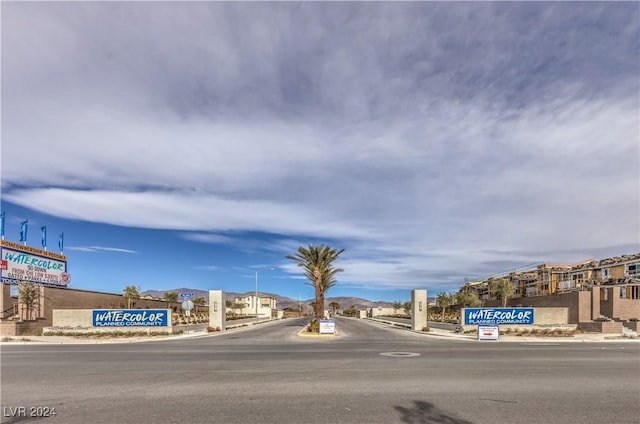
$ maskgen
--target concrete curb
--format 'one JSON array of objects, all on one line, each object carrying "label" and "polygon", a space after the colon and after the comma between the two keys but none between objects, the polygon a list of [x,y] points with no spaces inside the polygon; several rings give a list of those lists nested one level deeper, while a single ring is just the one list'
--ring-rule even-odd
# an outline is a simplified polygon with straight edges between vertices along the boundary
[{"label": "concrete curb", "polygon": [[312,338],[332,338],[339,337],[340,335],[337,331],[333,334],[324,334],[310,333],[306,331],[308,326],[309,325],[305,325],[296,335],[299,337]]},{"label": "concrete curb", "polygon": [[[542,336],[538,337],[526,336],[518,336],[507,334],[501,334],[497,342],[512,343],[566,343],[570,342],[577,343],[623,342],[624,343],[640,343],[640,339],[636,339],[616,335],[595,333],[582,333],[574,336],[554,337]],[[455,339],[463,341],[478,341],[476,335],[456,333],[446,330],[431,328],[431,331],[427,332],[416,330],[412,330],[405,324],[384,320],[368,318],[369,322],[380,324],[392,328],[399,328],[403,327],[409,331],[418,334],[437,337]]]},{"label": "concrete curb", "polygon": [[[149,337],[139,336],[127,338],[83,339],[70,336],[7,336],[14,340],[6,342],[0,341],[0,346],[19,345],[49,345],[72,344],[82,345],[85,344],[123,344],[152,342],[177,340],[189,338],[215,337],[226,333],[226,331],[211,332],[211,334],[205,330],[193,330],[187,333],[172,335]],[[257,325],[280,321],[277,319],[263,320],[258,322],[238,324],[227,327],[227,331],[234,330],[250,329]]]}]

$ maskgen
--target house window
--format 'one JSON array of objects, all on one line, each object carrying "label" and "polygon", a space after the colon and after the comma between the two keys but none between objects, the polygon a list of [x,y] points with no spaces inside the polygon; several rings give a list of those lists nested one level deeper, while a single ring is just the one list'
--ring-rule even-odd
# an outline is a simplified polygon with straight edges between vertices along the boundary
[{"label": "house window", "polygon": [[605,268],[601,270],[603,280],[606,279],[610,278],[610,270],[609,268]]},{"label": "house window", "polygon": [[630,294],[629,298],[632,299],[636,299],[634,300],[640,299],[640,286],[630,286],[629,288]]},{"label": "house window", "polygon": [[635,263],[637,264],[632,264],[628,265],[627,272],[627,276],[630,277],[640,277],[640,263]]}]

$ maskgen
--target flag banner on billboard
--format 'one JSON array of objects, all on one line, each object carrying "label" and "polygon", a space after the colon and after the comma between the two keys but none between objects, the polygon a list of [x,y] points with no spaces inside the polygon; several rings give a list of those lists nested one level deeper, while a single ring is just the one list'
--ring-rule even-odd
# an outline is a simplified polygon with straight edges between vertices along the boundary
[{"label": "flag banner on billboard", "polygon": [[41,229],[42,235],[41,240],[42,248],[46,250],[47,246],[47,240],[46,242],[47,234],[46,226],[42,226]]},{"label": "flag banner on billboard", "polygon": [[20,242],[25,242],[26,244],[27,239],[28,221],[29,220],[26,220],[21,223],[20,236]]}]

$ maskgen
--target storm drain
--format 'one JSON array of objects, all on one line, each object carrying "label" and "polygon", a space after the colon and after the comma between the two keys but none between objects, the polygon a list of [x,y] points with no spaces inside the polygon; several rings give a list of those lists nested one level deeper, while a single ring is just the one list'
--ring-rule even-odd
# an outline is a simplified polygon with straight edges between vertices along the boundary
[{"label": "storm drain", "polygon": [[413,357],[420,356],[420,354],[419,353],[405,352],[384,352],[379,354],[382,356],[397,357]]}]

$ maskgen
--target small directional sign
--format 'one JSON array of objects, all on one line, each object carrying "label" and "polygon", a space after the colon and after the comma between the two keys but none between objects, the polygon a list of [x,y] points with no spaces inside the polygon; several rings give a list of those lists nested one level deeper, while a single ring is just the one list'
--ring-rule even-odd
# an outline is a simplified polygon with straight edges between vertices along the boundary
[{"label": "small directional sign", "polygon": [[180,297],[183,298],[189,298],[194,296],[194,293],[180,293]]}]

